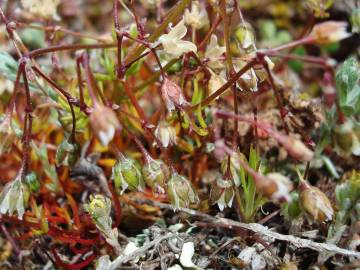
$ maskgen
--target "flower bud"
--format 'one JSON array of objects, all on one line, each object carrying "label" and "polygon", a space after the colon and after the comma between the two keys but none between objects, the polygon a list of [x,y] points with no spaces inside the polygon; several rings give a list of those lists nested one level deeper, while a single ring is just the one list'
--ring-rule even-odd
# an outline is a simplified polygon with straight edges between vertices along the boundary
[{"label": "flower bud", "polygon": [[72,167],[75,164],[79,157],[79,145],[76,143],[72,143],[68,141],[70,140],[64,139],[60,144],[57,149],[55,158],[57,166],[63,165]]},{"label": "flower bud", "polygon": [[287,151],[291,156],[299,161],[303,162],[307,162],[311,160],[314,156],[314,152],[307,147],[303,142],[293,137],[286,137],[286,141],[285,139],[282,144]]},{"label": "flower bud", "polygon": [[154,193],[165,193],[165,189],[166,183],[170,176],[170,171],[167,165],[161,160],[156,160],[152,158],[148,155],[146,158],[145,164],[142,168],[143,177],[145,181],[146,184],[152,189]]},{"label": "flower bud", "polygon": [[31,172],[25,176],[25,182],[28,186],[31,192],[37,193],[39,191],[40,187],[40,183],[36,174],[37,173]]},{"label": "flower bud", "polygon": [[112,178],[114,179],[115,187],[117,188],[121,188],[122,192],[128,188],[132,191],[139,190],[141,191],[144,190],[145,185],[141,171],[141,166],[138,161],[134,159],[129,157],[125,157],[124,155],[120,154],[120,158],[112,168]]},{"label": "flower bud", "polygon": [[162,97],[166,105],[168,112],[172,112],[176,107],[181,108],[187,105],[188,105],[188,103],[182,93],[181,87],[177,85],[177,84],[166,77],[163,82],[161,88]]},{"label": "flower bud", "polygon": [[95,197],[91,196],[89,204],[84,205],[85,210],[89,213],[93,221],[97,228],[105,237],[107,242],[116,249],[118,253],[120,250],[120,246],[118,242],[118,232],[117,228],[112,228],[112,219],[110,215],[111,211],[111,200],[103,195],[95,195]]},{"label": "flower bud", "polygon": [[12,215],[16,210],[19,219],[22,219],[24,213],[28,203],[29,197],[29,190],[26,184],[22,182],[21,177],[22,173],[20,171],[14,180],[6,184],[2,191],[0,195],[0,214],[7,214]]},{"label": "flower bud", "polygon": [[233,199],[235,194],[232,180],[227,178],[219,177],[213,182],[210,193],[210,203],[213,204],[217,203],[220,210],[221,212],[226,207],[231,207],[232,205]]},{"label": "flower bud", "polygon": [[178,174],[179,173],[173,173],[170,180],[169,180],[167,188],[167,194],[174,208],[177,209],[181,207],[187,207],[192,203],[198,203],[199,199],[194,188],[190,182],[183,176]]},{"label": "flower bud", "polygon": [[328,220],[332,220],[334,212],[330,201],[326,195],[322,191],[316,187],[312,186],[306,182],[302,181],[299,187],[300,189],[299,194],[300,204],[302,208],[310,219],[317,222],[322,222]]},{"label": "flower bud", "polygon": [[120,129],[121,126],[114,111],[109,108],[99,104],[95,104],[94,109],[90,116],[90,123],[94,132],[99,139],[102,145],[107,146],[114,136],[117,129]]},{"label": "flower bud", "polygon": [[360,8],[356,8],[358,9],[353,10],[350,17],[350,20],[352,28],[352,32],[355,33],[360,33]]},{"label": "flower bud", "polygon": [[162,121],[159,122],[156,128],[154,133],[157,139],[161,142],[163,147],[167,148],[168,146],[176,143],[176,131],[174,127],[170,125],[169,125],[167,121],[162,120]]},{"label": "flower bud", "polygon": [[343,39],[347,38],[352,35],[346,31],[347,26],[347,22],[327,21],[322,23],[317,24],[314,26],[312,31],[309,36],[313,38],[315,44],[327,44],[337,42]]}]

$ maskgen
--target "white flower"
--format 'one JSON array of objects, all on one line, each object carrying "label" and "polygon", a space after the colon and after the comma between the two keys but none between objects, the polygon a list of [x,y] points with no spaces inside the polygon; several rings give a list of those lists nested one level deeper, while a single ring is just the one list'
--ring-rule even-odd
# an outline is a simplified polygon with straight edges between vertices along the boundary
[{"label": "white flower", "polygon": [[220,69],[224,67],[224,63],[218,59],[225,53],[226,50],[224,46],[219,46],[218,43],[217,36],[213,34],[210,39],[210,42],[207,47],[205,53],[205,58],[209,59],[208,66],[213,69]]},{"label": "white flower", "polygon": [[170,125],[165,121],[160,121],[155,130],[155,135],[160,142],[162,143],[163,147],[167,148],[170,144],[172,144],[176,143],[176,132],[174,127]]},{"label": "white flower", "polygon": [[7,214],[12,215],[16,211],[19,218],[21,220],[25,212],[25,208],[27,205],[29,197],[29,190],[26,184],[21,181],[21,170],[14,180],[6,184],[1,193],[0,198],[0,214]]},{"label": "white flower", "polygon": [[197,48],[195,44],[189,41],[180,40],[187,34],[187,29],[184,23],[184,22],[183,18],[175,27],[171,28],[170,32],[168,34],[164,34],[160,36],[158,42],[160,42],[162,45],[165,52],[175,58],[180,56],[184,54],[185,53],[192,51],[195,53],[197,52]]},{"label": "white flower", "polygon": [[193,1],[191,7],[191,11],[190,13],[189,9],[185,9],[184,16],[185,23],[190,26],[194,29],[200,29],[205,26],[209,24],[209,21],[207,13],[205,8],[201,8],[199,2],[197,1]]}]

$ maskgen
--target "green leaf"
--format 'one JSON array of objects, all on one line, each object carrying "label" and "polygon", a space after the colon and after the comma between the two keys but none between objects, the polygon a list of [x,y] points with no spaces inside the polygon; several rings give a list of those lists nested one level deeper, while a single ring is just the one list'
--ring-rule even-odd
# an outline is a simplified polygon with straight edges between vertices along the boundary
[{"label": "green leaf", "polygon": [[9,54],[6,52],[0,52],[0,74],[13,81],[15,81],[16,77],[17,69],[18,69],[18,65],[14,58]]},{"label": "green leaf", "polygon": [[358,83],[360,75],[359,68],[359,63],[355,57],[350,57],[341,65],[337,71],[336,76],[336,85],[340,101],[340,105],[346,115],[349,116],[354,113],[355,108],[357,110],[359,106],[360,89]]}]

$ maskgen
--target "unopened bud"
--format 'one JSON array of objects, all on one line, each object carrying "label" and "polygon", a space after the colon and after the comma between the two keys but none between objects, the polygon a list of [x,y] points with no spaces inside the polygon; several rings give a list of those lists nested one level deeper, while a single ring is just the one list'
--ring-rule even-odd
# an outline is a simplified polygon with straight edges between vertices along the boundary
[{"label": "unopened bud", "polygon": [[[241,153],[237,152],[233,151],[230,158],[230,172],[234,182],[237,188],[240,184],[240,177],[239,172],[241,165],[240,161],[238,160],[242,158],[244,160],[245,158]],[[228,160],[228,156],[225,156],[225,157],[221,163],[221,171],[223,175],[227,175],[229,161]]]},{"label": "unopened bud", "polygon": [[187,105],[188,103],[182,93],[181,87],[177,85],[177,84],[166,77],[163,82],[161,88],[162,97],[166,105],[167,109],[169,112],[174,111],[176,107],[181,108]]},{"label": "unopened bud", "polygon": [[0,117],[0,155],[9,151],[10,149],[11,144],[12,144],[16,137],[16,135],[12,127],[10,115],[3,115],[1,116]]},{"label": "unopened bud", "polygon": [[303,142],[293,137],[288,137],[288,141],[283,144],[284,147],[291,156],[298,160],[302,162],[306,162],[310,161],[313,157],[314,156],[314,152],[307,147]]},{"label": "unopened bud", "polygon": [[337,42],[347,38],[351,36],[351,33],[347,32],[346,27],[347,29],[347,22],[327,21],[326,22],[320,23],[315,25],[310,35],[314,40],[315,45],[316,44],[327,44]]},{"label": "unopened bud", "polygon": [[179,173],[173,173],[168,183],[167,192],[167,194],[174,208],[177,209],[181,207],[187,207],[191,204],[193,204],[198,203],[199,199],[197,194],[194,188],[190,182],[183,176],[178,174]]},{"label": "unopened bud", "polygon": [[141,191],[144,190],[145,185],[141,171],[141,166],[138,161],[130,157],[126,157],[120,153],[120,158],[112,168],[112,178],[114,179],[115,187],[119,189],[120,187],[123,193],[127,188],[132,191],[139,190]]},{"label": "unopened bud", "polygon": [[156,160],[148,156],[147,158],[146,156],[146,161],[142,169],[143,177],[145,181],[146,184],[156,193],[165,193],[165,189],[166,183],[170,176],[170,171],[167,165],[161,160]]},{"label": "unopened bud", "polygon": [[343,155],[348,155],[353,154],[359,156],[360,154],[360,128],[359,124],[355,123],[351,120],[347,120],[345,123],[337,125],[333,130],[333,136],[335,145],[335,149],[338,154]]},{"label": "unopened bud", "polygon": [[117,129],[120,129],[121,126],[116,115],[113,110],[107,107],[102,105],[96,104],[93,111],[90,116],[90,123],[94,132],[99,139],[102,145],[107,146],[114,136]]},{"label": "unopened bud", "polygon": [[293,187],[292,182],[285,176],[281,174],[276,172],[273,172],[266,175],[267,179],[271,180],[273,182],[269,183],[268,182],[267,188],[263,189],[262,192],[265,196],[275,201],[280,202],[287,202],[291,200],[290,193]]},{"label": "unopened bud", "polygon": [[302,208],[308,217],[312,220],[318,222],[323,222],[328,220],[332,220],[334,212],[330,201],[326,195],[318,188],[311,185],[304,181],[302,181],[299,188],[300,188],[299,194],[300,204]]},{"label": "unopened bud", "polygon": [[219,177],[213,182],[213,183],[211,187],[210,196],[210,203],[213,204],[217,203],[220,210],[221,212],[226,207],[231,207],[235,193],[234,190],[234,186],[232,180],[227,178]]}]

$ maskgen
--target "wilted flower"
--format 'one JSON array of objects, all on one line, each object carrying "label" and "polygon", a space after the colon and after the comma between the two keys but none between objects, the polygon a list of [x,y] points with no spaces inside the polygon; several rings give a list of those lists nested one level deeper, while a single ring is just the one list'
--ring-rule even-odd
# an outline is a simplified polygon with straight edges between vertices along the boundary
[{"label": "wilted flower", "polygon": [[90,123],[94,132],[99,139],[102,145],[107,146],[114,136],[115,135],[115,131],[121,127],[117,117],[113,110],[109,108],[99,104],[95,104],[94,109],[90,116]]},{"label": "wilted flower", "polygon": [[145,181],[146,184],[156,193],[165,193],[165,189],[166,183],[170,176],[170,171],[167,165],[161,160],[156,160],[151,157],[149,155],[145,157],[145,163],[143,167],[142,168],[143,177]]},{"label": "wilted flower", "polygon": [[272,183],[268,185],[269,189],[264,192],[264,190],[262,191],[264,195],[265,195],[275,201],[280,201],[278,202],[286,201],[290,201],[291,197],[290,196],[290,191],[292,190],[293,186],[291,181],[285,176],[281,174],[276,172],[272,172],[272,173],[265,174],[267,178],[273,181]]},{"label": "wilted flower", "polygon": [[22,219],[24,213],[28,203],[29,195],[29,191],[28,187],[21,179],[22,172],[20,171],[14,180],[6,184],[2,191],[0,195],[0,213],[12,215],[16,210],[19,219]]},{"label": "wilted flower", "polygon": [[44,18],[48,18],[51,17],[55,19],[58,19],[59,17],[57,13],[57,8],[60,3],[60,0],[21,0],[22,6],[23,4],[24,9],[26,9],[30,12],[39,15]]},{"label": "wilted flower", "polygon": [[175,58],[179,57],[185,53],[192,51],[196,53],[197,52],[197,48],[195,44],[189,41],[180,40],[187,34],[187,29],[184,23],[184,22],[183,18],[175,27],[171,28],[170,32],[159,37],[159,41],[162,45],[164,49],[165,52]]},{"label": "wilted flower", "polygon": [[352,32],[355,33],[360,33],[360,8],[356,8],[358,9],[353,10],[350,17],[351,24],[352,28]]},{"label": "wilted flower", "polygon": [[339,155],[346,155],[353,154],[359,156],[360,154],[360,126],[356,123],[354,124],[352,120],[347,120],[345,123],[337,125],[333,130],[333,136],[335,144],[335,149]]},{"label": "wilted flower", "polygon": [[[226,82],[225,74],[224,73],[220,73],[220,75],[219,75],[215,73],[210,70],[211,75],[210,79],[208,83],[209,91],[210,95],[216,92],[219,88],[223,86]],[[216,99],[217,99],[220,97],[218,96]]]},{"label": "wilted flower", "polygon": [[181,207],[187,207],[192,203],[198,203],[199,200],[195,190],[191,183],[183,176],[178,174],[179,173],[173,173],[170,180],[169,179],[167,190],[167,194],[174,208],[177,209]]},{"label": "wilted flower", "polygon": [[213,204],[217,203],[220,210],[221,212],[226,207],[231,207],[235,193],[233,183],[231,179],[220,177],[218,177],[213,183],[211,187],[210,196],[210,203]]},{"label": "wilted flower", "polygon": [[194,29],[200,29],[205,26],[209,24],[209,21],[207,13],[205,8],[201,8],[199,2],[200,1],[193,1],[191,7],[191,11],[190,13],[189,9],[185,9],[184,16],[185,23],[190,26]]},{"label": "wilted flower", "polygon": [[168,111],[170,112],[176,109],[174,108],[176,107],[181,108],[188,104],[188,103],[182,93],[181,87],[177,85],[177,84],[166,77],[165,77],[163,82],[161,88],[162,97],[166,105]]},{"label": "wilted flower", "polygon": [[39,191],[40,187],[40,183],[38,179],[38,177],[35,172],[29,172],[25,177],[25,182],[28,186],[30,190],[30,192],[35,192],[35,193]]},{"label": "wilted flower", "polygon": [[4,115],[0,116],[0,155],[8,151],[12,143],[15,139],[16,135],[12,127],[11,119],[10,115]]},{"label": "wilted flower", "polygon": [[334,213],[331,203],[327,196],[318,188],[310,185],[308,182],[302,181],[299,187],[300,191],[299,192],[299,198],[300,204],[303,210],[304,210],[308,217],[317,222],[321,222],[329,220],[332,220]]},{"label": "wilted flower", "polygon": [[55,156],[57,166],[63,165],[72,167],[75,164],[79,157],[80,152],[79,149],[79,145],[76,143],[71,142],[67,139],[64,139],[60,144],[57,149],[56,154],[56,158]]},{"label": "wilted flower", "polygon": [[346,22],[328,21],[321,23],[320,23],[315,25],[310,35],[314,40],[315,45],[316,44],[325,44],[337,42],[350,36],[352,34],[346,31],[347,26]]},{"label": "wilted flower", "polygon": [[219,61],[219,58],[225,53],[226,49],[224,46],[219,46],[218,43],[217,36],[213,34],[211,35],[210,41],[206,49],[204,57],[207,59],[209,59],[208,64],[209,67],[213,69],[220,69],[224,67],[224,63],[221,61]]},{"label": "wilted flower", "polygon": [[138,161],[130,157],[126,157],[120,153],[120,158],[115,164],[112,169],[112,178],[114,179],[115,187],[120,189],[120,186],[123,191],[128,188],[132,191],[139,190],[141,191],[144,190],[145,185],[141,171],[141,166]]},{"label": "wilted flower", "polygon": [[157,139],[162,143],[163,147],[167,148],[168,146],[176,143],[176,131],[174,127],[170,125],[167,121],[163,120],[159,122],[156,128],[154,133]]},{"label": "wilted flower", "polygon": [[89,204],[84,205],[85,210],[89,213],[94,223],[99,231],[106,237],[106,241],[118,251],[120,251],[120,246],[118,242],[118,232],[117,228],[112,229],[112,219],[110,215],[111,211],[111,200],[103,195],[99,195],[91,196]]}]

